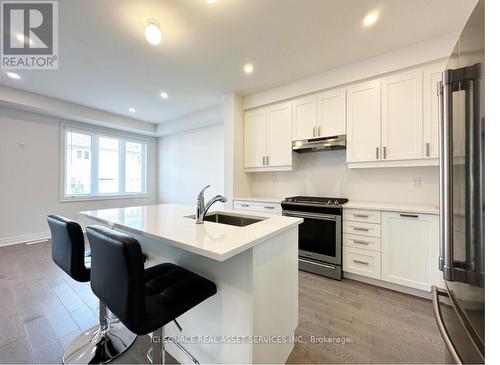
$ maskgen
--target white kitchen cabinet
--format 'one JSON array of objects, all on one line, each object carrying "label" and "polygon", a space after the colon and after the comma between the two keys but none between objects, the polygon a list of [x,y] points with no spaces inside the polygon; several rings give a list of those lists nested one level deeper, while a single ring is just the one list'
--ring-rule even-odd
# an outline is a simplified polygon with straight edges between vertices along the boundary
[{"label": "white kitchen cabinet", "polygon": [[293,124],[293,140],[299,140],[342,135],[346,134],[346,94],[345,89],[333,89],[327,91],[318,93],[295,99],[292,104]]},{"label": "white kitchen cabinet", "polygon": [[292,138],[291,113],[291,102],[285,102],[254,110],[246,111],[244,119],[244,166],[247,171],[266,171],[292,169],[292,149],[291,142]]},{"label": "white kitchen cabinet", "polygon": [[346,158],[348,163],[353,162],[377,161],[380,155],[381,106],[380,80],[375,80],[355,85],[347,89],[347,153]]},{"label": "white kitchen cabinet", "polygon": [[294,100],[292,104],[293,116],[293,140],[302,140],[314,138],[316,135],[316,124],[317,116],[316,95],[310,95]]},{"label": "white kitchen cabinet", "polygon": [[317,94],[317,131],[316,133],[317,137],[323,137],[345,135],[346,133],[346,93],[345,89],[333,89]]},{"label": "white kitchen cabinet", "polygon": [[401,73],[396,74],[383,78],[381,83],[382,87],[382,104],[381,149],[381,158],[384,160],[409,160],[422,158],[423,138],[422,132],[423,128],[422,109],[422,72],[418,70],[413,72]]},{"label": "white kitchen cabinet", "polygon": [[381,257],[381,280],[422,290],[429,291],[436,274],[438,262],[437,248],[438,242],[438,216],[421,214],[388,212],[382,212]]},{"label": "white kitchen cabinet", "polygon": [[255,211],[281,215],[282,211],[281,204],[277,202],[273,201],[272,202],[268,201],[261,201],[238,199],[233,199],[233,209],[236,210]]},{"label": "white kitchen cabinet", "polygon": [[245,113],[244,128],[244,168],[250,168],[263,167],[265,163],[265,157],[267,153],[267,142],[266,137],[267,133],[266,120],[266,109],[257,109]]},{"label": "white kitchen cabinet", "polygon": [[443,67],[435,66],[434,67],[424,70],[423,77],[423,159],[434,159],[439,157],[439,129],[438,102],[437,87],[442,78]]}]

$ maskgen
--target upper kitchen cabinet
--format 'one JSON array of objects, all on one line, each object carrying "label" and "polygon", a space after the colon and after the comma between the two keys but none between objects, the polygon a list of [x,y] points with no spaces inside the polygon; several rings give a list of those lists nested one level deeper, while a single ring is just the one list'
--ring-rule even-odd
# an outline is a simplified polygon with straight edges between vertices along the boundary
[{"label": "upper kitchen cabinet", "polygon": [[335,90],[330,90],[317,94],[317,137],[325,137],[342,135],[346,135],[346,93],[345,89],[333,89]]},{"label": "upper kitchen cabinet", "polygon": [[439,148],[438,139],[438,123],[437,84],[440,80],[441,74],[441,65],[437,63],[423,68],[416,68],[410,71],[393,73],[379,80],[356,84],[348,89],[347,98],[347,163],[350,168],[403,166],[414,166],[437,165]]},{"label": "upper kitchen cabinet", "polygon": [[301,140],[310,139],[316,137],[316,126],[317,114],[316,95],[310,95],[305,97],[299,98],[292,102],[293,117],[293,140]]},{"label": "upper kitchen cabinet", "polygon": [[328,137],[342,135],[346,134],[346,94],[345,89],[334,89],[323,92],[310,95],[296,99],[292,103],[293,127],[293,140],[302,140],[323,137]]},{"label": "upper kitchen cabinet", "polygon": [[290,170],[292,167],[292,107],[291,102],[285,102],[245,112],[244,121],[244,167],[246,171],[269,171]]},{"label": "upper kitchen cabinet", "polygon": [[415,72],[396,74],[382,79],[382,111],[381,158],[384,160],[405,160],[418,159],[422,158],[423,137],[422,132],[423,128],[422,109],[422,72],[416,70]]},{"label": "upper kitchen cabinet", "polygon": [[376,80],[354,85],[347,90],[347,162],[358,162],[377,161],[380,156],[381,104],[380,80]]},{"label": "upper kitchen cabinet", "polygon": [[267,134],[266,109],[260,109],[252,110],[245,113],[244,122],[244,168],[257,168],[265,166],[265,157],[267,153],[267,145],[266,136]]},{"label": "upper kitchen cabinet", "polygon": [[442,73],[444,69],[443,65],[438,65],[424,70],[423,75],[423,137],[424,147],[423,158],[428,159],[435,159],[439,157],[439,137],[438,104],[437,85],[442,79]]}]

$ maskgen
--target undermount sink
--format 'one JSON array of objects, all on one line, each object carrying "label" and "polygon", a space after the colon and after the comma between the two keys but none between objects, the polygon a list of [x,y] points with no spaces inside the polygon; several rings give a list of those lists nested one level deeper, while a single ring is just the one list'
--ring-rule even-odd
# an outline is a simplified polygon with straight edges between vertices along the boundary
[{"label": "undermount sink", "polygon": [[[216,223],[235,226],[242,227],[257,223],[265,219],[260,217],[252,217],[241,215],[215,212],[213,213],[209,213],[205,216],[204,221],[208,221]],[[188,218],[195,219],[195,215],[191,215],[186,217]]]}]

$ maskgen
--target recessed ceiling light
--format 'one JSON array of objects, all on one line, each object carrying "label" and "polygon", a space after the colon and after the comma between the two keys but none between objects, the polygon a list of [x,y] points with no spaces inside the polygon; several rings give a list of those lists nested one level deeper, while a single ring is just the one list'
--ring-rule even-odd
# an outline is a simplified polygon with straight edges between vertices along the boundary
[{"label": "recessed ceiling light", "polygon": [[364,17],[363,22],[363,26],[365,27],[369,27],[376,23],[379,17],[379,16],[378,12],[372,12]]},{"label": "recessed ceiling light", "polygon": [[246,63],[248,64],[245,64],[243,69],[246,74],[250,74],[253,73],[254,69],[254,66],[250,63]]},{"label": "recessed ceiling light", "polygon": [[168,98],[168,94],[164,91],[160,92],[160,97],[164,99],[167,99]]},{"label": "recessed ceiling light", "polygon": [[146,39],[150,44],[157,45],[162,42],[162,34],[160,28],[159,22],[157,20],[153,19],[148,19],[144,34]]},{"label": "recessed ceiling light", "polygon": [[17,80],[21,79],[21,76],[19,74],[12,72],[7,72],[6,75],[10,78]]},{"label": "recessed ceiling light", "polygon": [[134,113],[136,112],[136,109],[132,107],[130,107],[128,108],[129,112]]},{"label": "recessed ceiling light", "polygon": [[209,4],[214,4],[218,1],[216,0],[207,0],[205,1]]}]

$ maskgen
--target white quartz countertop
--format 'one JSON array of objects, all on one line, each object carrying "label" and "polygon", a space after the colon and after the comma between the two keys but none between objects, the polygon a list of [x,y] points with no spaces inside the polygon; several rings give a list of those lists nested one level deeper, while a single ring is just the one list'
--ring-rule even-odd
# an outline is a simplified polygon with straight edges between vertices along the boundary
[{"label": "white quartz countertop", "polygon": [[295,218],[258,212],[254,214],[247,211],[217,210],[208,213],[223,212],[251,217],[260,217],[265,219],[259,222],[243,227],[233,226],[206,221],[202,224],[195,224],[195,220],[186,216],[195,214],[195,207],[176,204],[161,204],[155,205],[97,210],[81,212],[85,216],[91,219],[111,226],[117,229],[140,235],[206,257],[219,261],[223,261],[256,245],[277,234],[300,224],[303,220],[299,218]]},{"label": "white quartz countertop", "polygon": [[350,201],[343,205],[343,209],[366,209],[387,211],[406,212],[426,214],[432,214],[439,215],[439,205],[425,204],[399,203],[376,202],[358,201]]}]

